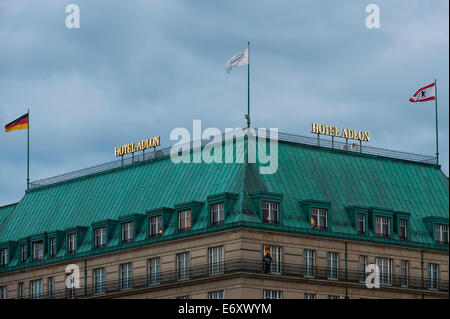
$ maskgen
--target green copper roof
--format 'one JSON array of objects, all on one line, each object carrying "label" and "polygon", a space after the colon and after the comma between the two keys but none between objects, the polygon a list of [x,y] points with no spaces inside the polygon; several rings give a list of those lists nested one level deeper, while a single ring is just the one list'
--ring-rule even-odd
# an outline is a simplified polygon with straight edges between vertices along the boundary
[{"label": "green copper roof", "polygon": [[[0,208],[0,245],[8,241],[17,241],[43,232],[62,231],[78,226],[88,227],[84,242],[79,247],[78,252],[88,252],[92,250],[92,223],[109,219],[117,221],[121,218],[133,214],[144,214],[153,209],[165,207],[172,208],[176,205],[193,201],[201,202],[198,214],[192,225],[192,231],[177,235],[177,222],[176,213],[169,217],[162,236],[158,240],[175,236],[188,236],[199,231],[215,231],[209,227],[209,215],[208,196],[227,192],[237,194],[235,199],[230,202],[224,226],[239,223],[260,227],[342,238],[381,241],[369,236],[356,237],[355,225],[348,208],[352,206],[359,206],[367,208],[379,208],[398,213],[402,212],[410,215],[410,237],[404,245],[428,244],[427,248],[446,249],[434,244],[433,238],[423,217],[441,217],[448,222],[449,202],[449,181],[438,166],[358,153],[279,141],[278,171],[272,175],[260,175],[258,164],[207,164],[203,163],[175,164],[167,156],[66,181],[28,191],[19,203]],[[301,201],[307,200],[330,202],[330,231],[311,230],[310,220],[302,211]],[[254,198],[258,194],[278,194],[281,202],[280,225],[262,225],[259,208]],[[136,241],[146,239],[145,233],[136,236]]]}]

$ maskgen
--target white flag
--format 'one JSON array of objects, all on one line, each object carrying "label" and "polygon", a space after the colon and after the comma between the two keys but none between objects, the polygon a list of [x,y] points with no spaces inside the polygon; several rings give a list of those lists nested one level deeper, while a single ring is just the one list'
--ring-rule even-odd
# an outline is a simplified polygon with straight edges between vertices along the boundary
[{"label": "white flag", "polygon": [[236,66],[241,66],[248,65],[248,47],[235,54],[229,61],[228,61],[226,66],[227,72],[228,73],[230,73],[231,69]]}]

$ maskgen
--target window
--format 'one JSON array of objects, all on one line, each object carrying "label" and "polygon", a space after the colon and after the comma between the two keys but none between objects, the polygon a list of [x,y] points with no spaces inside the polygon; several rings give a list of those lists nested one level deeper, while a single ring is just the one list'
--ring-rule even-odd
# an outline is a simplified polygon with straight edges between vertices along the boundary
[{"label": "window", "polygon": [[376,236],[385,237],[389,237],[390,235],[390,218],[386,217],[382,217],[376,216],[375,219],[375,230]]},{"label": "window", "polygon": [[122,223],[122,242],[125,243],[132,242],[134,237],[134,223],[132,222]]},{"label": "window", "polygon": [[211,220],[211,224],[213,225],[220,224],[224,222],[224,204],[223,202],[221,203],[213,204],[210,206]]},{"label": "window", "polygon": [[208,295],[208,299],[224,299],[225,292],[223,291],[225,290],[219,290],[221,291],[217,291],[209,292]]},{"label": "window", "polygon": [[310,249],[305,249],[304,252],[304,258],[305,276],[308,277],[314,277],[315,275],[315,251]]},{"label": "window", "polygon": [[208,248],[209,262],[209,274],[212,275],[220,274],[224,272],[224,248],[225,247],[222,246],[218,247]]},{"label": "window", "polygon": [[26,244],[22,244],[21,246],[20,244],[20,261],[21,263],[25,263],[27,258],[26,249]]},{"label": "window", "polygon": [[6,248],[0,250],[0,266],[3,267],[7,267],[8,265],[8,249]]},{"label": "window", "polygon": [[405,240],[407,239],[407,220],[405,219],[400,219],[399,222],[399,235],[400,239]]},{"label": "window", "polygon": [[366,268],[368,264],[368,257],[366,256],[359,256],[359,268],[360,278],[360,282],[364,283],[366,280],[367,275],[366,270]]},{"label": "window", "polygon": [[149,259],[148,264],[148,271],[149,281],[149,285],[156,285],[160,283],[160,257],[156,258]]},{"label": "window", "polygon": [[338,280],[338,258],[339,254],[334,252],[328,252],[327,255],[328,275],[328,279]]},{"label": "window", "polygon": [[[270,255],[272,259],[272,261],[270,265],[270,272],[274,274],[281,274],[282,270],[281,251],[282,250],[281,246],[270,245]],[[264,246],[266,246],[265,244],[263,247],[263,255],[264,253]]]},{"label": "window", "polygon": [[182,231],[189,230],[191,227],[191,211],[189,210],[179,211],[179,230]]},{"label": "window", "polygon": [[44,259],[43,258],[43,241],[33,242],[33,261],[40,260]]},{"label": "window", "polygon": [[392,283],[392,259],[388,258],[381,258],[377,257],[376,260],[376,264],[379,268],[380,274],[380,284],[389,285],[393,284]]},{"label": "window", "polygon": [[7,286],[0,286],[0,299],[7,299]]},{"label": "window", "polygon": [[106,246],[106,227],[103,227],[95,229],[95,248],[102,248]]},{"label": "window", "polygon": [[48,287],[47,285],[48,293],[48,297],[51,299],[55,298],[54,297],[55,288],[54,277],[49,277],[48,280]]},{"label": "window", "polygon": [[[101,294],[105,293],[106,289],[105,288],[105,281],[106,283],[105,276],[105,268],[104,267],[100,268],[94,269],[94,293],[97,294]],[[125,289],[127,288],[123,288],[121,289]]]},{"label": "window", "polygon": [[69,281],[67,281],[70,277],[70,285],[68,288],[66,285],[66,298],[75,298],[75,276],[69,275],[67,275],[66,278],[65,282],[67,283]]},{"label": "window", "polygon": [[42,297],[42,281],[40,278],[39,280],[35,280],[31,281],[31,298],[34,299],[41,299]]},{"label": "window", "polygon": [[25,297],[25,284],[22,282],[18,284],[18,299],[24,299]]},{"label": "window", "polygon": [[185,253],[180,253],[176,255],[177,263],[177,274],[178,280],[184,280],[189,279],[190,267],[190,257],[189,252],[183,252]]},{"label": "window", "polygon": [[408,287],[408,280],[409,266],[409,262],[406,260],[401,260],[401,286],[404,287]]},{"label": "window", "polygon": [[279,203],[275,202],[271,202],[263,201],[262,205],[263,217],[263,222],[268,223],[278,223],[279,221]]},{"label": "window", "polygon": [[332,295],[328,295],[328,299],[333,300],[340,299],[340,296]]},{"label": "window", "polygon": [[188,295],[183,295],[185,296],[179,296],[175,298],[177,299],[190,299],[190,296]]},{"label": "window", "polygon": [[428,268],[429,290],[430,289],[437,289],[438,287],[438,264],[429,263]]},{"label": "window", "polygon": [[68,235],[68,252],[69,254],[73,254],[76,253],[76,233],[72,233]]},{"label": "window", "polygon": [[282,299],[282,295],[283,295],[282,291],[272,290],[264,290],[263,293],[263,298],[266,299]]},{"label": "window", "polygon": [[49,253],[51,258],[55,257],[56,253],[56,239],[54,238],[50,238],[49,245]]},{"label": "window", "polygon": [[162,234],[162,216],[160,215],[158,216],[154,216],[149,218],[149,235],[152,236],[157,236]]},{"label": "window", "polygon": [[129,289],[133,288],[132,287],[132,263],[127,263],[125,264],[121,264],[120,267],[120,286],[122,290]]},{"label": "window", "polygon": [[365,234],[366,232],[366,218],[365,214],[359,214],[358,213],[357,218],[358,234]]},{"label": "window", "polygon": [[311,224],[313,229],[327,229],[327,214],[328,210],[323,208],[312,208],[311,219]]},{"label": "window", "polygon": [[443,244],[448,245],[449,241],[449,232],[448,225],[440,224],[436,224],[435,227],[435,234],[436,238],[435,239],[437,244]]},{"label": "window", "polygon": [[317,299],[317,295],[312,293],[305,293],[304,295],[304,299]]}]

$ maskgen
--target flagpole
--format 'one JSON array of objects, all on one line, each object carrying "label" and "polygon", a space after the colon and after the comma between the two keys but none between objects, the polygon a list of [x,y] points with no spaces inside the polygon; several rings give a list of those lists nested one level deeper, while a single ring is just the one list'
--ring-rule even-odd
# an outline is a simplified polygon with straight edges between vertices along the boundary
[{"label": "flagpole", "polygon": [[250,127],[250,51],[249,49],[250,43],[248,40],[248,51],[247,49],[248,55],[248,111],[247,116],[248,114],[247,121],[247,125],[249,129]]},{"label": "flagpole", "polygon": [[29,176],[29,137],[30,127],[30,123],[29,108],[27,113],[28,115],[28,122],[27,139],[27,191],[29,188],[30,179]]},{"label": "flagpole", "polygon": [[439,158],[438,141],[438,119],[437,102],[437,79],[435,79],[435,119],[436,125],[435,123],[436,131],[436,155],[437,165],[439,165]]}]

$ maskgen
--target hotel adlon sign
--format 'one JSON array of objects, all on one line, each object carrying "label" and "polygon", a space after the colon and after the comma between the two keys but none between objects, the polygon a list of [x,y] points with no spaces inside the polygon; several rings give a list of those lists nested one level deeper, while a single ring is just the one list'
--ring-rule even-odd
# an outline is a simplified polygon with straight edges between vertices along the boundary
[{"label": "hotel adlon sign", "polygon": [[121,146],[115,147],[114,152],[116,157],[125,155],[139,151],[147,149],[154,148],[160,145],[160,136],[159,136],[139,141],[137,146],[133,143],[128,144]]},{"label": "hotel adlon sign", "polygon": [[311,133],[331,136],[334,137],[339,137],[347,139],[359,140],[360,141],[369,142],[370,138],[369,132],[363,131],[358,131],[351,129],[345,129],[345,128],[341,131],[338,130],[338,127],[334,126],[320,124],[312,123],[312,131]]}]

